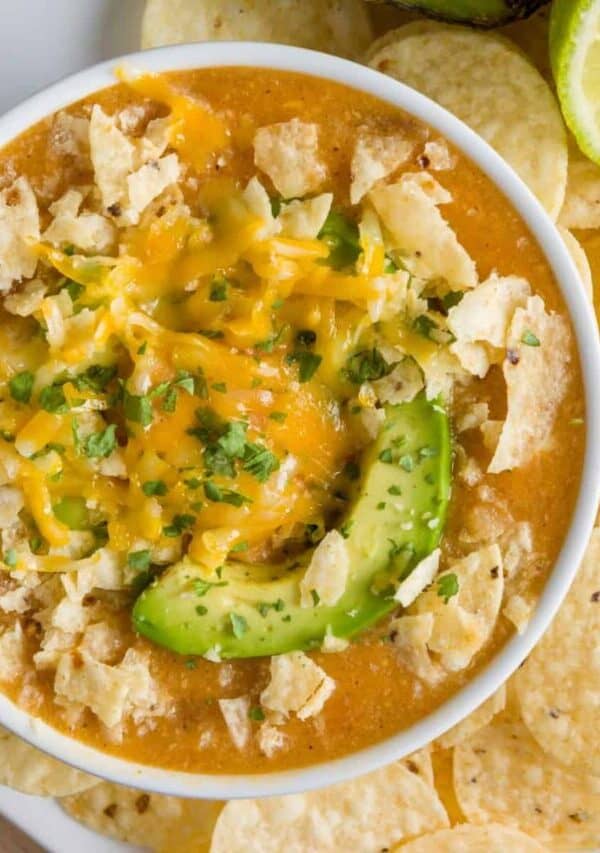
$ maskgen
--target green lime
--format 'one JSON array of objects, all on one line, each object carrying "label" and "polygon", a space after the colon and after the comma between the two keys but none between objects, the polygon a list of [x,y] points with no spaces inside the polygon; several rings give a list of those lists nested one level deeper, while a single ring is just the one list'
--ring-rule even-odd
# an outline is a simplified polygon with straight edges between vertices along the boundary
[{"label": "green lime", "polygon": [[550,55],[554,77],[564,117],[580,148],[591,159],[600,165],[600,0],[554,0],[551,11],[550,34]]}]

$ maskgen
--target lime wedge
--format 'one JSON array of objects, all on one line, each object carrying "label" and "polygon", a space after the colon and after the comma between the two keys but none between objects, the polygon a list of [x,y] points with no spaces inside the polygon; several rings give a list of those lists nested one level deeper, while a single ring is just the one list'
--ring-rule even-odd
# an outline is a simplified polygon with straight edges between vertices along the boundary
[{"label": "lime wedge", "polygon": [[550,34],[550,55],[554,77],[564,117],[580,148],[591,159],[600,165],[600,0],[554,0],[551,11]]}]

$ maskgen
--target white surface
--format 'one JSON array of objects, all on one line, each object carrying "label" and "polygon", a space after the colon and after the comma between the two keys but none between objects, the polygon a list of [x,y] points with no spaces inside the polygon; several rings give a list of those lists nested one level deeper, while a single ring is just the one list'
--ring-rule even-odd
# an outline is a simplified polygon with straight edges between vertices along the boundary
[{"label": "white surface", "polygon": [[[41,88],[88,65],[137,48],[140,16],[145,0],[0,0],[0,114]],[[51,853],[126,853],[136,848],[103,838],[69,819],[54,801],[23,795],[0,785],[0,812]],[[4,846],[0,835],[0,853],[13,853]]]},{"label": "white surface", "polygon": [[[369,771],[432,740],[480,704],[523,660],[554,614],[574,574],[595,515],[600,479],[600,448],[587,447],[586,473],[574,523],[554,573],[548,584],[526,635],[514,638],[486,670],[441,709],[407,731],[363,752],[320,767],[259,777],[198,777],[133,766],[72,741],[14,708],[4,696],[0,698],[0,720],[17,733],[51,753],[105,776],[130,784],[190,796],[235,796],[289,792],[318,786]],[[222,44],[162,49],[133,58],[136,65],[154,70],[198,65],[247,64],[303,70],[341,80],[397,103],[437,128],[467,152],[500,185],[520,211],[547,254],[562,286],[578,335],[586,385],[589,435],[600,432],[599,372],[600,356],[596,329],[570,257],[537,201],[499,157],[482,141],[443,110],[396,82],[353,64],[309,52],[266,45],[230,45]],[[26,88],[34,89],[69,70],[127,48],[134,38],[139,1],[43,0],[16,3],[0,0],[2,27],[0,34],[0,91],[5,105],[22,97]],[[47,113],[111,81],[110,64],[52,88],[0,122],[0,143]],[[49,806],[43,802],[39,818],[32,805],[16,813],[13,799],[0,792],[0,807],[13,811],[13,818],[26,828],[46,820]],[[65,853],[83,849],[105,851],[95,836],[90,844],[74,841],[73,823],[65,819],[64,834],[56,848]]]}]

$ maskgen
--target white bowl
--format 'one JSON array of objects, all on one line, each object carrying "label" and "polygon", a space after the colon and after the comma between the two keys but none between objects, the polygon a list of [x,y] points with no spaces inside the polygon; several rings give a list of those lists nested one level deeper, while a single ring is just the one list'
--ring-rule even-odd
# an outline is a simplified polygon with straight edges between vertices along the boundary
[{"label": "white bowl", "polygon": [[478,675],[444,704],[417,723],[386,740],[348,756],[309,767],[258,775],[212,775],[183,773],[138,764],[101,752],[61,733],[15,706],[6,696],[0,695],[0,723],[38,748],[81,769],[122,784],[173,795],[221,799],[295,793],[339,782],[378,768],[423,747],[473,711],[499,687],[524,660],[551,621],[567,591],[580,562],[595,519],[600,491],[600,442],[592,440],[600,434],[600,347],[594,314],[563,241],[540,204],[515,173],[477,134],[429,99],[386,76],[355,63],[308,50],[270,44],[238,42],[177,45],[134,54],[94,66],[52,85],[0,118],[0,147],[42,118],[115,82],[112,70],[123,61],[138,69],[158,72],[206,67],[247,66],[305,73],[341,83],[377,97],[404,110],[437,129],[473,160],[501,189],[533,233],[549,261],[566,302],[576,334],[585,390],[587,437],[584,470],[574,514],[565,542],[526,631],[510,640]]}]

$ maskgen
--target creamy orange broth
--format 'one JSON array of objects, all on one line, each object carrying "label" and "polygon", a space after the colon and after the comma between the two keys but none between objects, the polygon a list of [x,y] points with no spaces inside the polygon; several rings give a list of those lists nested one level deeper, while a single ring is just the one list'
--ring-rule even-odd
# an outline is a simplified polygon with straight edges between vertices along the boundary
[{"label": "creamy orange broth", "polygon": [[[131,645],[150,654],[152,673],[176,703],[173,715],[156,719],[155,729],[143,734],[127,723],[122,744],[112,744],[91,712],[73,735],[119,757],[175,769],[211,772],[257,772],[305,765],[346,754],[385,738],[426,715],[466,682],[501,646],[514,629],[502,616],[494,637],[467,670],[449,676],[436,688],[420,683],[400,665],[386,637],[386,623],[360,637],[343,653],[312,655],[336,682],[337,688],[317,718],[302,722],[294,718],[284,726],[290,748],[266,759],[253,741],[241,752],[231,743],[216,700],[250,693],[254,705],[268,681],[268,659],[240,661],[216,665],[200,658],[191,662],[135,636],[130,627],[129,604],[110,610],[123,635],[123,649]],[[426,129],[401,112],[373,98],[335,84],[298,75],[248,69],[219,69],[170,74],[169,81],[193,94],[204,96],[215,111],[223,111],[233,130],[236,154],[227,165],[206,167],[206,152],[196,148],[193,157],[202,179],[200,194],[216,199],[231,184],[243,185],[254,173],[252,141],[256,127],[297,117],[322,125],[321,150],[329,168],[329,185],[339,203],[348,204],[349,165],[357,129],[366,126],[378,132],[406,131],[418,139],[426,136]],[[527,520],[533,527],[536,557],[530,570],[519,577],[515,592],[539,591],[558,552],[569,523],[579,483],[585,428],[573,423],[584,415],[577,355],[573,347],[571,388],[558,413],[553,450],[537,456],[529,465],[514,471],[483,478],[482,484],[495,488],[494,512],[509,510],[515,521]],[[460,241],[476,262],[481,281],[493,270],[525,277],[550,308],[565,315],[565,307],[547,262],[522,221],[492,183],[465,157],[456,151],[457,163],[453,169],[436,173],[437,180],[451,191],[454,201],[443,210]],[[69,157],[61,156],[47,146],[50,122],[45,120],[1,152],[0,173],[6,184],[17,174],[27,174],[40,199],[50,203],[72,184],[90,182],[91,176],[77,173]],[[319,423],[319,403],[304,404],[302,397],[285,401],[286,388],[282,388],[282,406],[292,405],[281,444],[314,460],[315,469],[331,472],[352,446],[352,436],[332,433],[331,425]],[[455,478],[443,548],[445,557],[460,555],[459,536],[475,526],[482,498]],[[496,366],[485,379],[474,382],[455,402],[455,415],[471,400],[488,401],[491,418],[504,418],[506,401],[500,370]],[[65,732],[70,730],[53,702],[52,673],[40,672],[33,679],[42,687],[41,702],[30,705],[31,711]],[[77,115],[87,104],[99,103],[108,113],[143,100],[122,83],[70,108]],[[166,453],[186,453],[179,442],[175,452],[172,426],[157,424],[138,441],[150,441]],[[468,454],[486,465],[490,458],[477,430],[459,437]],[[211,403],[225,416],[232,415],[228,395],[211,395]],[[6,692],[27,707],[27,693],[19,683],[5,686]],[[215,504],[212,523],[225,523],[227,508]],[[250,527],[243,534],[259,546],[264,532]],[[208,729],[216,735],[202,750],[197,746],[201,734]],[[216,365],[213,380],[230,376],[227,363]],[[301,520],[312,508],[300,502],[293,512]],[[35,650],[38,639],[32,622],[29,642]],[[120,532],[127,548],[127,521]],[[167,110],[157,103],[154,115],[163,115]],[[184,140],[180,151],[183,160],[188,149]],[[161,94],[149,87],[147,95]]]}]

